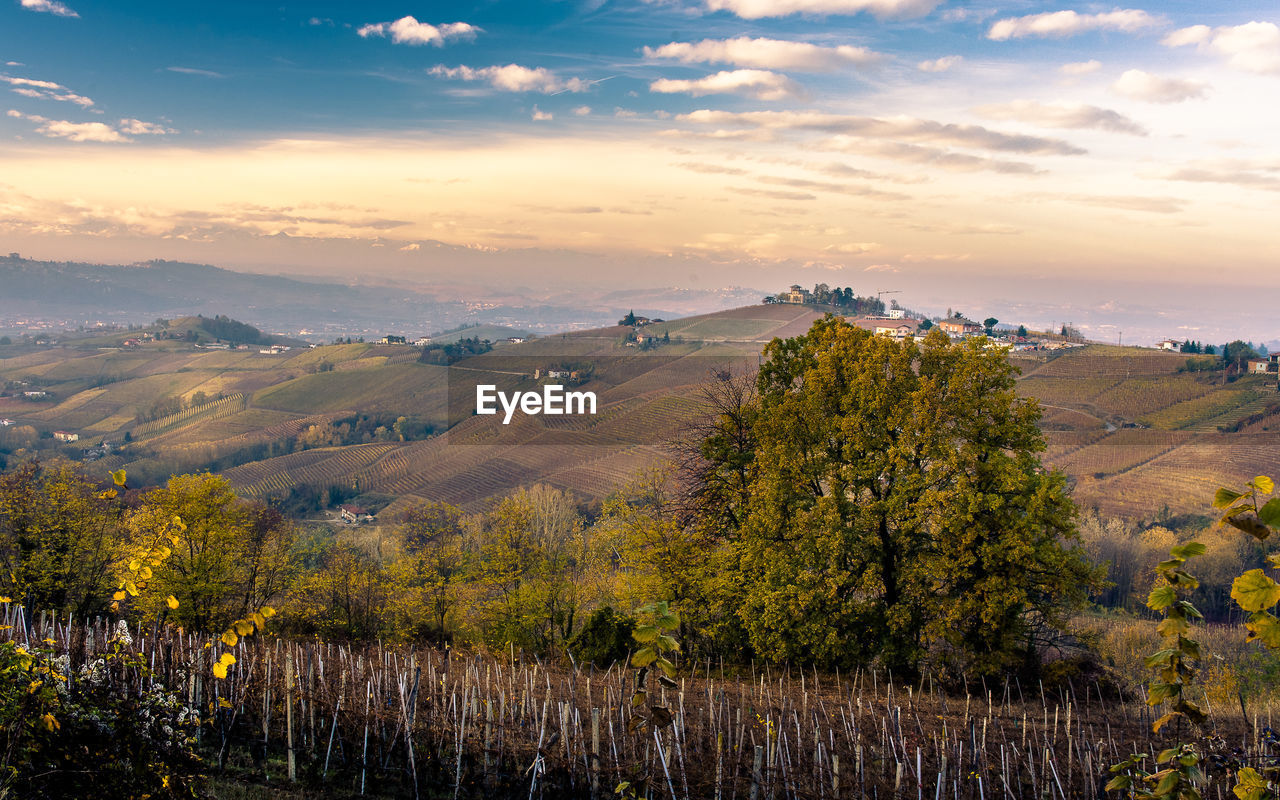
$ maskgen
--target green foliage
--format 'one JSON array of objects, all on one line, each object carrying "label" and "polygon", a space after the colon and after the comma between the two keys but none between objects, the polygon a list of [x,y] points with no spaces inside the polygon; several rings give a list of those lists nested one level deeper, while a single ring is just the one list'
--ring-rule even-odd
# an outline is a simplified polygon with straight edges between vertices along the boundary
[{"label": "green foliage", "polygon": [[617,612],[607,605],[593,611],[583,626],[568,642],[568,647],[579,663],[590,662],[601,668],[607,668],[611,665],[627,659],[634,647],[633,634],[636,624],[633,618]]},{"label": "green foliage", "polygon": [[1128,759],[1111,767],[1110,771],[1114,776],[1106,785],[1105,790],[1123,792],[1125,796],[1134,800],[1159,800],[1164,797],[1173,800],[1201,800],[1201,795],[1196,787],[1205,779],[1199,765],[1200,757],[1190,744],[1181,744],[1163,751],[1156,758],[1157,766],[1166,765],[1154,773],[1148,772],[1143,766],[1149,755],[1144,753],[1131,755]]},{"label": "green foliage", "polygon": [[1014,396],[1014,367],[976,341],[953,344],[940,332],[902,345],[830,317],[817,322],[806,335],[768,344],[755,396],[740,392],[718,407],[717,423],[703,440],[701,459],[692,476],[698,519],[731,548],[728,605],[739,617],[755,651],[767,658],[835,666],[879,660],[899,674],[913,673],[930,652],[972,673],[1004,670],[1033,657],[1032,635],[1063,625],[1065,611],[1081,603],[1100,577],[1075,546],[1074,510],[1061,475],[1043,472],[1035,453],[1043,448],[1035,403]]},{"label": "green foliage", "polygon": [[203,764],[194,753],[198,714],[158,684],[138,692],[138,677],[151,677],[145,661],[130,649],[132,641],[123,621],[113,640],[110,653],[79,668],[74,677],[67,655],[54,657],[50,649],[27,650],[13,642],[0,643],[0,797],[72,798],[108,795],[123,798],[190,798],[203,796]]},{"label": "green foliage", "polygon": [[446,343],[433,343],[426,346],[420,355],[418,361],[425,364],[448,365],[469,357],[489,352],[492,348],[492,342],[487,339],[480,340],[477,336]]}]

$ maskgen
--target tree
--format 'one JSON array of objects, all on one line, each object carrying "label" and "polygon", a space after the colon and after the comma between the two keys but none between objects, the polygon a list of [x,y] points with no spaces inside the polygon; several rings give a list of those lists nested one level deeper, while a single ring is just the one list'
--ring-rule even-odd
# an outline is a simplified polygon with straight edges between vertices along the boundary
[{"label": "tree", "polygon": [[926,332],[932,329],[934,325],[933,321],[928,319],[923,319],[919,325],[919,329]]},{"label": "tree", "polygon": [[995,325],[998,324],[999,320],[993,317],[988,317],[983,321],[985,332],[988,336],[993,334]]},{"label": "tree", "polygon": [[1028,335],[1028,330],[1025,325],[1019,325],[1017,332],[1017,336],[1021,338],[1026,338]]},{"label": "tree", "polygon": [[633,310],[629,310],[628,314],[617,323],[621,326],[634,326],[636,323],[636,317]]},{"label": "tree", "polygon": [[700,517],[718,528],[733,550],[734,608],[756,652],[768,658],[835,666],[879,661],[900,674],[912,674],[930,650],[967,668],[992,672],[1034,657],[1036,636],[1063,624],[1064,611],[1082,602],[1100,578],[1075,545],[1074,511],[1061,474],[1042,471],[1035,453],[1043,448],[1037,405],[1014,395],[1014,369],[1002,355],[971,341],[952,344],[941,332],[902,345],[827,316],[803,336],[769,343],[757,382],[758,398],[746,397],[736,417],[721,413],[715,433],[706,439],[701,477],[694,480],[701,493]]}]

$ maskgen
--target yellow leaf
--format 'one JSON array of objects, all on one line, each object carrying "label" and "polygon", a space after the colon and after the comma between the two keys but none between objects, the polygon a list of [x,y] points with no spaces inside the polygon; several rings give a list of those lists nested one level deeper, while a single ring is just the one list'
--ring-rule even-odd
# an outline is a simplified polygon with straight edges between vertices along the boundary
[{"label": "yellow leaf", "polygon": [[136,559],[130,561],[129,567],[128,567],[130,571],[136,572],[141,566],[141,562]]},{"label": "yellow leaf", "polygon": [[124,468],[111,473],[114,485],[123,486],[126,484],[127,474]]},{"label": "yellow leaf", "polygon": [[239,637],[235,631],[229,628],[228,630],[224,631],[220,638],[223,643],[230,647],[234,647],[238,643]]},{"label": "yellow leaf", "polygon": [[168,595],[167,602],[168,606],[171,610],[179,608],[179,602],[177,598],[172,595]]},{"label": "yellow leaf", "polygon": [[52,732],[60,729],[60,724],[52,714],[47,713],[41,718],[41,722],[48,731]]},{"label": "yellow leaf", "polygon": [[125,591],[117,591],[112,595],[113,601],[120,601],[125,599],[126,595]]},{"label": "yellow leaf", "polygon": [[252,634],[254,629],[251,622],[242,619],[234,622],[232,626],[240,636],[248,636]]},{"label": "yellow leaf", "polygon": [[224,708],[232,708],[232,704],[224,698],[218,697],[218,703],[219,707]]},{"label": "yellow leaf", "polygon": [[0,603],[10,603],[12,599],[8,596],[0,596]]},{"label": "yellow leaf", "polygon": [[248,619],[256,625],[260,629],[264,628],[266,622],[264,616],[257,612],[254,612],[249,615]]},{"label": "yellow leaf", "polygon": [[260,612],[264,618],[269,618],[275,615],[276,612],[274,608],[269,606],[263,606],[260,610]]},{"label": "yellow leaf", "polygon": [[215,677],[221,679],[225,679],[227,676],[227,665],[221,662],[217,662],[213,666],[212,670]]},{"label": "yellow leaf", "polygon": [[220,657],[219,662],[229,666],[230,665],[236,663],[237,659],[233,654],[224,652]]},{"label": "yellow leaf", "polygon": [[132,582],[126,582],[124,588],[127,593],[132,596],[137,596],[139,593],[138,587]]},{"label": "yellow leaf", "polygon": [[144,566],[139,572],[139,576],[144,580],[148,580],[152,578],[153,573],[150,567]]}]

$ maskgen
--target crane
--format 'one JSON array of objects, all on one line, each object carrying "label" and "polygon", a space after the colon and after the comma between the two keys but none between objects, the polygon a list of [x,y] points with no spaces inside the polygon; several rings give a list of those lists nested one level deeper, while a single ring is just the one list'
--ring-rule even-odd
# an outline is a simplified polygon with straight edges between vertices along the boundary
[{"label": "crane", "polygon": [[901,293],[901,290],[881,290],[877,292],[877,300],[881,300],[880,299],[882,295],[887,294]]}]

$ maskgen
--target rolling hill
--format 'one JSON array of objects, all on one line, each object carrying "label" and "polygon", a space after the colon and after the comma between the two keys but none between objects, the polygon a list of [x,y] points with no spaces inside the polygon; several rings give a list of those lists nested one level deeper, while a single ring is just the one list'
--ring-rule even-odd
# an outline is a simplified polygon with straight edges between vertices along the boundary
[{"label": "rolling hill", "polygon": [[[0,416],[14,419],[24,430],[78,432],[82,441],[63,450],[74,455],[105,440],[122,446],[98,455],[94,469],[124,467],[142,480],[161,481],[171,472],[217,467],[245,494],[264,498],[332,486],[394,497],[393,510],[418,500],[438,499],[473,508],[520,486],[541,481],[570,491],[584,500],[600,500],[642,470],[664,462],[667,443],[699,412],[698,389],[718,368],[752,369],[765,341],[805,332],[820,312],[801,306],[759,305],[653,324],[642,331],[669,342],[649,351],[626,344],[629,328],[619,326],[550,336],[502,346],[447,367],[418,363],[419,349],[402,345],[330,345],[271,354],[252,350],[208,351],[168,340],[126,350],[89,339],[64,347],[0,349],[0,377],[9,389],[0,400]],[[1094,345],[1067,350],[1010,355],[1022,371],[1018,392],[1041,402],[1047,446],[1043,461],[1069,474],[1078,503],[1112,514],[1203,513],[1214,489],[1280,467],[1280,398],[1274,381],[1248,377],[1224,384],[1220,372],[1185,372],[1186,356],[1141,349]],[[582,388],[597,391],[601,406],[591,418],[526,418],[504,428],[495,417],[469,416],[475,382],[493,383],[503,391],[534,387],[550,368],[578,371]],[[147,412],[163,400],[177,401],[181,409],[152,419]],[[50,395],[36,402],[22,395],[34,387]]]}]

